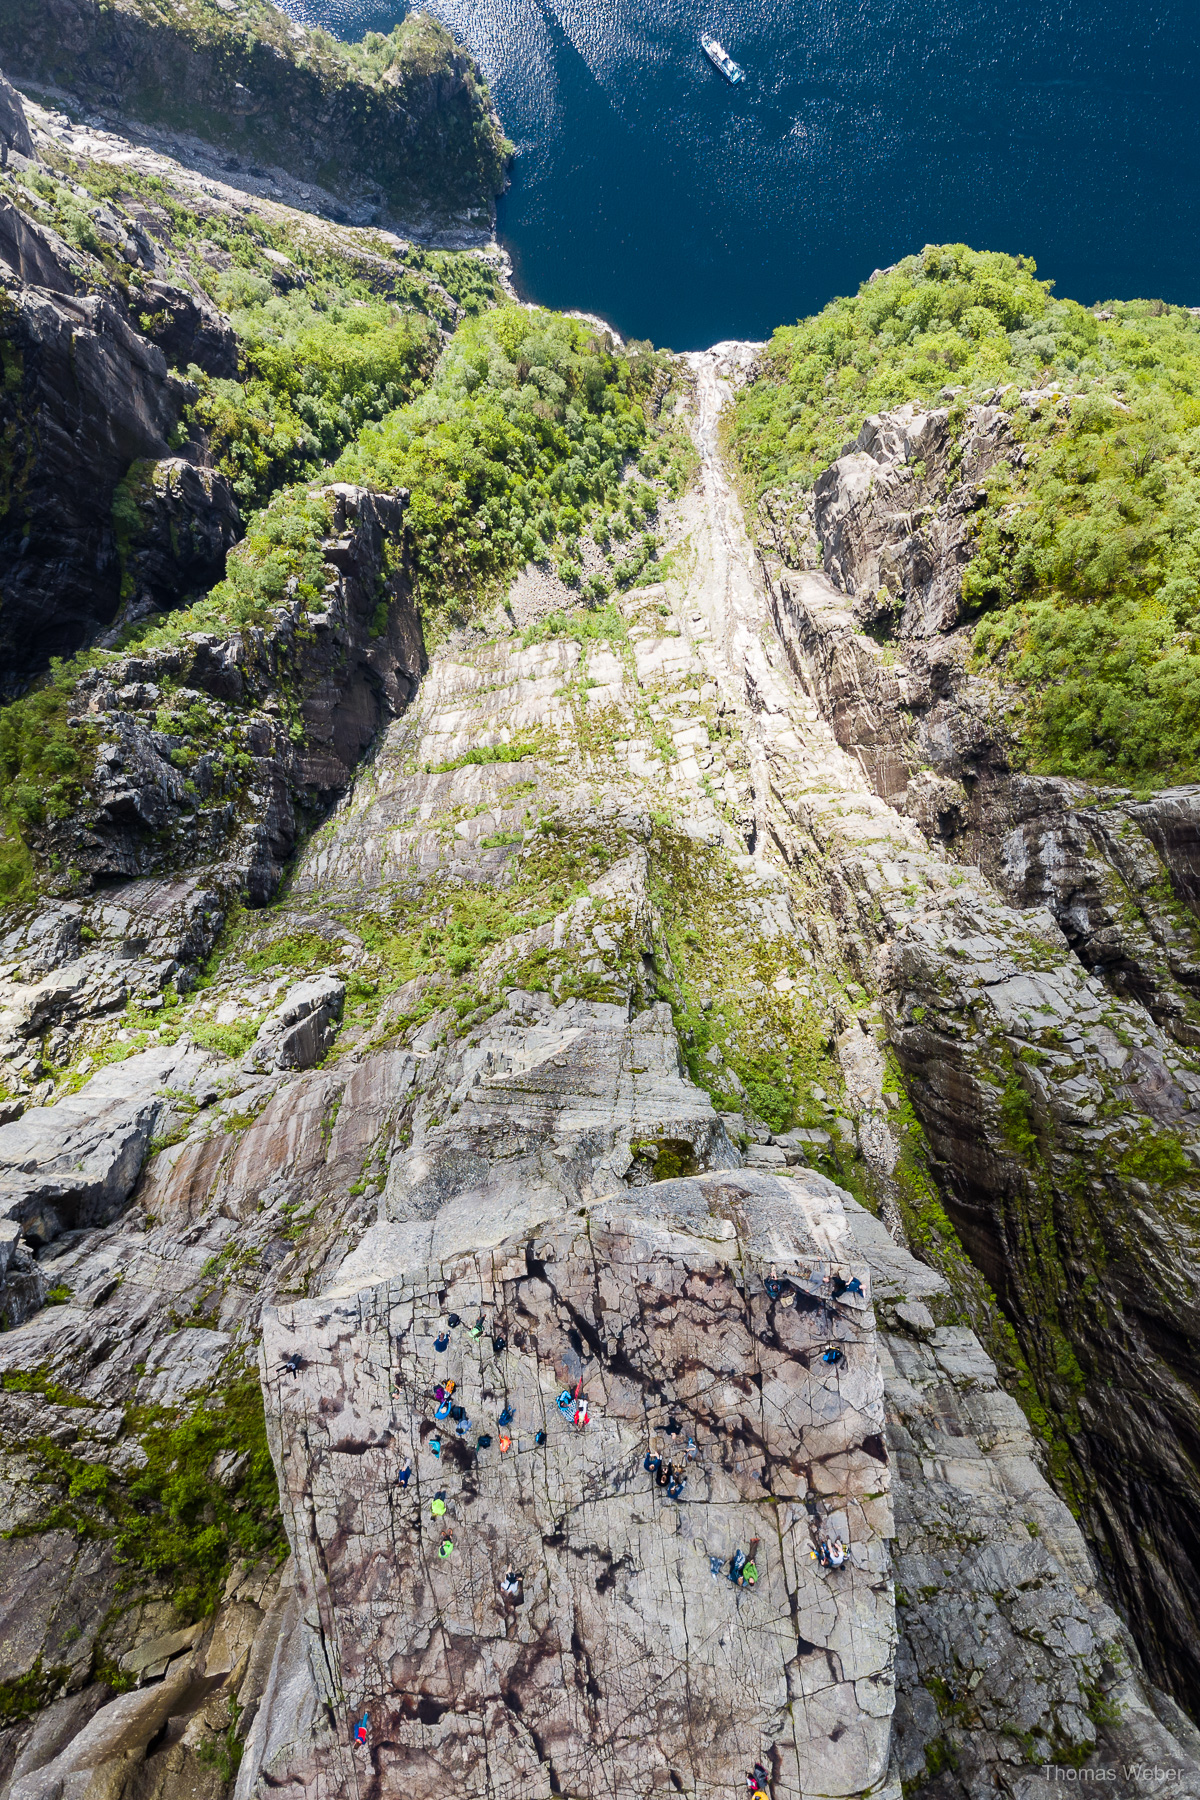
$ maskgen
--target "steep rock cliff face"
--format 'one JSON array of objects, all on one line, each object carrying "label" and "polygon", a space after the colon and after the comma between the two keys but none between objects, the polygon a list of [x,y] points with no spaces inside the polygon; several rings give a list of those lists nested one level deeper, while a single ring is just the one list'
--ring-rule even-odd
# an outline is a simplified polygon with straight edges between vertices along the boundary
[{"label": "steep rock cliff face", "polygon": [[[1002,462],[1019,469],[1024,456],[1006,409],[996,404],[969,405],[956,427],[949,407],[926,412],[911,404],[867,420],[853,446],[818,478],[808,496],[776,490],[759,503],[760,543],[776,616],[796,672],[878,793],[914,817],[926,835],[982,868],[1014,905],[1048,907],[1082,961],[1120,993],[1134,997],[1181,1044],[1198,1042],[1195,844],[1200,797],[1189,787],[1150,797],[1020,771],[1015,726],[1019,695],[970,670],[971,621],[962,603],[962,571],[976,551],[974,511],[983,500],[982,480]],[[1019,398],[1031,413],[1065,404],[1057,394],[1030,391]]]},{"label": "steep rock cliff face", "polygon": [[[1185,1695],[1195,1690],[1195,1444],[1192,1276],[1195,1260],[1195,1065],[1172,1049],[1197,1042],[1194,822],[1200,796],[1186,788],[1136,800],[1126,792],[1012,771],[1006,694],[965,671],[969,644],[960,617],[961,567],[973,551],[961,484],[947,491],[949,448],[972,470],[980,440],[1006,454],[1003,413],[970,408],[959,441],[948,432],[947,413],[906,409],[868,421],[856,446],[817,481],[807,507],[783,535],[781,497],[763,504],[774,551],[817,566],[790,568],[767,556],[776,616],[791,664],[873,784],[965,864],[975,860],[1028,920],[1018,940],[966,888],[952,910],[958,935],[911,930],[891,946],[881,981],[885,1019],[946,1206],[968,1251],[995,1291],[1062,1426],[1057,1470],[1104,1551],[1106,1569],[1160,1675]],[[1096,981],[1072,977],[1074,1026],[1065,1026],[1060,966],[1063,939]],[[1137,1538],[1143,1519],[1161,1512],[1162,1534],[1148,1564]],[[896,648],[883,648],[868,634],[885,609]],[[913,509],[923,479],[934,484],[926,519]],[[1124,1393],[1116,1408],[1090,1396]],[[1160,1147],[1163,1127],[1179,1137]]]},{"label": "steep rock cliff face", "polygon": [[15,79],[47,84],[90,109],[99,107],[127,120],[189,132],[233,160],[276,165],[356,207],[367,201],[376,217],[488,229],[494,196],[502,186],[507,146],[473,61],[433,19],[421,14],[403,32],[406,53],[381,81],[351,64],[326,35],[303,30],[262,0],[241,0],[220,9],[186,3],[155,7],[132,0],[105,6],[94,0],[18,1],[0,21],[0,57]]},{"label": "steep rock cliff face", "polygon": [[[133,655],[80,678],[73,720],[99,737],[95,766],[75,817],[46,825],[46,849],[95,877],[142,874],[229,859],[250,896],[261,903],[272,893],[296,840],[297,806],[314,811],[345,785],[384,718],[404,709],[423,660],[418,627],[402,563],[392,562],[403,533],[404,500],[340,485],[313,494],[327,509],[329,535],[320,541],[328,578],[319,612],[296,600],[272,612],[268,624],[228,636],[193,633],[175,645]],[[210,749],[201,723],[185,737],[156,725],[164,685],[202,714],[211,705]]]},{"label": "steep rock cliff face", "polygon": [[113,490],[134,460],[167,457],[169,435],[178,422],[189,389],[170,373],[162,352],[132,329],[119,306],[101,294],[88,293],[63,240],[5,203],[8,242],[0,246],[11,271],[2,317],[5,390],[3,405],[9,445],[0,546],[4,569],[3,650],[7,681],[14,685],[55,655],[69,654],[86,641],[95,625],[109,623],[117,611],[122,578],[111,514]]},{"label": "steep rock cliff face", "polygon": [[[10,1569],[5,1676],[29,1713],[4,1739],[11,1794],[30,1800],[97,1783],[116,1795],[217,1794],[239,1744],[235,1793],[463,1790],[471,1793],[726,1792],[760,1759],[771,1792],[887,1793],[901,1779],[957,1796],[1031,1792],[1047,1761],[1083,1761],[1132,1794],[1123,1763],[1157,1759],[1197,1792],[1196,1734],[1142,1673],[1135,1644],[1101,1596],[1087,1544],[1041,1470],[1069,1483],[1095,1541],[1128,1513],[1104,1454],[1141,1462],[1177,1504],[1147,1511],[1119,1593],[1156,1667],[1186,1692],[1190,1610],[1183,1297],[1194,1261],[1188,1156],[1194,1071],[1139,1008],[1088,977],[1050,916],[1014,909],[874,793],[790,674],[715,448],[716,415],[739,355],[695,359],[701,478],[671,521],[688,576],[629,593],[601,639],[549,626],[524,641],[503,613],[443,644],[347,797],[302,851],[282,903],[241,921],[192,989],[231,894],[203,876],[149,877],[27,911],[8,940],[10,1054],[27,1093],[55,1032],[68,1070],[0,1132],[16,1326],[0,1340]],[[1108,1404],[1084,1404],[1063,1349],[1096,1286],[1022,1289],[1043,1336],[1025,1351],[1049,1404],[1032,1436],[972,1324],[1030,1404],[1034,1381],[936,1205],[925,1158],[986,1272],[982,1219],[1010,1218],[1023,1245],[1048,1215],[1083,1242],[1076,1162],[1115,1218],[1133,1201],[1141,1224],[1113,1245],[1107,1317],[1150,1317],[1147,1240],[1179,1277],[1130,1359],[1095,1364]],[[161,1512],[183,1441],[204,1445],[206,1481],[184,1507],[167,1569],[135,1521]],[[264,1497],[245,1357],[262,1332],[263,1390],[292,1559],[278,1572],[279,1524]],[[1153,1117],[1173,1186],[1143,1184],[1133,1106]],[[928,1153],[885,1054],[892,1039],[929,1135]],[[464,1419],[434,1420],[434,1387],[450,1376]],[[671,1500],[643,1463],[673,1461],[686,1484]],[[735,1588],[729,1559],[754,1547],[758,1585]],[[840,1537],[848,1562],[826,1569],[809,1553]],[[221,1541],[197,1563],[206,1518]]]}]

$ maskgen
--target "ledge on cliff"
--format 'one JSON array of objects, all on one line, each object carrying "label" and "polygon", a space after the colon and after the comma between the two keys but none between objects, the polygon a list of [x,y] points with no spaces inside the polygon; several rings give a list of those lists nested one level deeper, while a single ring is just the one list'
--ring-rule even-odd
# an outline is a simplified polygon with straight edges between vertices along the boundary
[{"label": "ledge on cliff", "polygon": [[510,152],[473,61],[435,20],[418,12],[404,21],[380,51],[351,54],[325,33],[306,31],[265,0],[178,0],[165,5],[138,0],[18,0],[0,13],[0,58],[14,77],[146,126],[163,125],[220,148],[238,169],[239,159],[281,166],[355,207],[374,207],[376,218],[468,225],[485,234]]}]

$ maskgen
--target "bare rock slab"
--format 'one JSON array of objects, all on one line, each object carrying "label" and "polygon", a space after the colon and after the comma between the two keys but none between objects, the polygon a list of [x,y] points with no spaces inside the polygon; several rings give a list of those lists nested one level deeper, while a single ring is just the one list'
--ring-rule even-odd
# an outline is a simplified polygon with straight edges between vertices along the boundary
[{"label": "bare rock slab", "polygon": [[[411,1268],[350,1298],[294,1303],[266,1316],[263,1356],[268,1418],[297,1572],[311,1671],[335,1731],[259,1774],[285,1794],[351,1792],[369,1757],[378,1794],[424,1795],[639,1797],[658,1784],[707,1798],[738,1791],[756,1758],[771,1770],[773,1796],[861,1795],[885,1781],[893,1700],[894,1614],[886,1541],[893,1529],[868,1268],[840,1255],[848,1244],[832,1184],[726,1170],[620,1192],[482,1250]],[[677,1500],[658,1485],[646,1457],[672,1464],[685,1483]],[[436,1419],[435,1387],[452,1380],[461,1418]],[[815,1550],[835,1538],[848,1545],[843,1567],[824,1568]],[[737,1586],[729,1572],[738,1553],[757,1564],[757,1585]],[[367,1712],[370,1745],[352,1748],[353,1724]],[[583,1396],[589,1422],[574,1423]]]}]

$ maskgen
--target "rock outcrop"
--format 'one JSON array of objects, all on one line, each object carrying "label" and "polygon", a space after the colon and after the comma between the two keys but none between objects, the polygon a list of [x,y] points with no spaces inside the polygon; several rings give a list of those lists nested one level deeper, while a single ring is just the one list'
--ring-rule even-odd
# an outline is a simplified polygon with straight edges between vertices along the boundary
[{"label": "rock outcrop", "polygon": [[136,125],[184,130],[209,147],[220,167],[281,168],[319,188],[328,204],[367,208],[372,218],[488,232],[494,197],[503,185],[507,146],[473,61],[431,17],[420,14],[402,33],[403,51],[379,79],[352,63],[324,34],[305,30],[258,0],[235,0],[197,18],[181,5],[146,11],[131,0],[108,6],[95,0],[16,0],[0,21],[0,58],[13,77],[65,95],[87,112],[97,108]]},{"label": "rock outcrop", "polygon": [[[236,916],[221,869],[253,870],[249,818],[209,868],[122,880],[113,845],[151,842],[117,815],[89,823],[111,864],[107,889],[23,911],[5,945],[14,1220],[51,1180],[111,1187],[145,1150],[117,1216],[6,1238],[39,1285],[18,1328],[0,1336],[0,1480],[9,1517],[0,1639],[22,1716],[0,1736],[10,1795],[46,1800],[89,1785],[122,1800],[204,1793],[227,1771],[238,1799],[362,1790],[495,1796],[729,1792],[759,1763],[769,1793],[1027,1799],[1067,1768],[1134,1797],[1147,1764],[1182,1794],[1200,1794],[1191,1702],[1197,1632],[1192,1397],[1198,1068],[1133,990],[1116,994],[1086,968],[1048,909],[1013,902],[878,793],[805,690],[786,612],[777,629],[717,448],[718,412],[749,351],[730,345],[691,361],[700,478],[662,525],[691,554],[578,630],[551,618],[519,634],[503,610],[444,639],[425,667],[401,582],[388,615],[413,633],[386,706],[352,622],[369,612],[355,557],[402,501],[336,492],[328,654],[319,627],[309,653],[342,798],[304,845],[277,903]],[[114,797],[137,796],[156,675],[130,667],[87,690]],[[189,642],[187,686],[242,679],[259,713],[288,668],[265,634],[243,658]],[[1123,816],[1188,878],[1189,807],[1182,796]],[[55,1113],[79,1138],[68,1168],[36,1152]],[[645,1459],[664,1458],[685,1481],[669,1495]],[[730,1581],[732,1558],[754,1552],[755,1587]],[[925,582],[918,611],[931,619],[945,591]],[[849,1543],[840,1567],[818,1560],[823,1541]],[[268,1430],[283,1516],[271,1508]]]},{"label": "rock outcrop", "polygon": [[[635,1795],[666,1781],[698,1795],[726,1794],[761,1759],[776,1795],[872,1791],[887,1775],[894,1625],[884,1540],[891,1531],[881,1400],[864,1266],[841,1262],[835,1210],[819,1177],[811,1213],[804,1185],[733,1173],[652,1185],[497,1244],[409,1268],[358,1302],[287,1307],[267,1322],[263,1356],[288,1513],[299,1552],[299,1599],[315,1651],[322,1713],[342,1728],[298,1766],[269,1770],[274,1791],[346,1790],[367,1760],[380,1793],[440,1794],[450,1779],[469,1793]],[[344,1725],[366,1712],[371,1724],[365,1757],[350,1745]],[[848,1546],[843,1567],[822,1568],[815,1552],[834,1540]],[[434,1386],[452,1378],[454,1409],[439,1427]],[[774,1262],[787,1289],[773,1301],[762,1282]],[[657,1482],[656,1462],[679,1472],[683,1492]],[[749,1557],[757,1580],[739,1587],[731,1575]],[[839,1364],[820,1361],[828,1343],[839,1345]],[[832,1299],[854,1277],[863,1291]]]},{"label": "rock outcrop", "polygon": [[[196,633],[84,674],[76,685],[73,718],[97,739],[94,769],[73,817],[43,827],[43,852],[95,879],[148,874],[216,862],[233,865],[246,891],[260,905],[271,895],[295,842],[300,817],[317,813],[347,782],[383,720],[403,710],[420,672],[423,651],[401,548],[405,497],[377,495],[342,484],[313,492],[328,514],[328,536],[319,541],[328,576],[319,611],[300,599],[285,600],[262,625],[227,634]],[[174,728],[161,728],[164,688],[192,709]]]},{"label": "rock outcrop", "polygon": [[10,694],[44,666],[49,656],[70,654],[116,616],[122,573],[112,517],[113,491],[134,460],[167,457],[169,438],[190,390],[171,373],[161,350],[133,329],[113,301],[97,293],[79,292],[66,247],[53,233],[8,206],[9,231],[0,219],[0,247],[8,263],[7,300],[0,323],[6,372],[12,371],[0,403],[10,453],[0,530],[0,557],[5,593],[0,653]]}]

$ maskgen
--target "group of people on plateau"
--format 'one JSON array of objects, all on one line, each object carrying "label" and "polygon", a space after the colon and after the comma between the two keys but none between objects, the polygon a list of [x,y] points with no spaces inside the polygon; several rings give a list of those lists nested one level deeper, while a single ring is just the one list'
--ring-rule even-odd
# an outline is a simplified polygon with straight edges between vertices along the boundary
[{"label": "group of people on plateau", "polygon": [[667,1498],[677,1502],[682,1498],[686,1477],[676,1469],[673,1463],[667,1463],[660,1457],[648,1452],[644,1459],[643,1468],[652,1474],[656,1486],[664,1488]]}]

